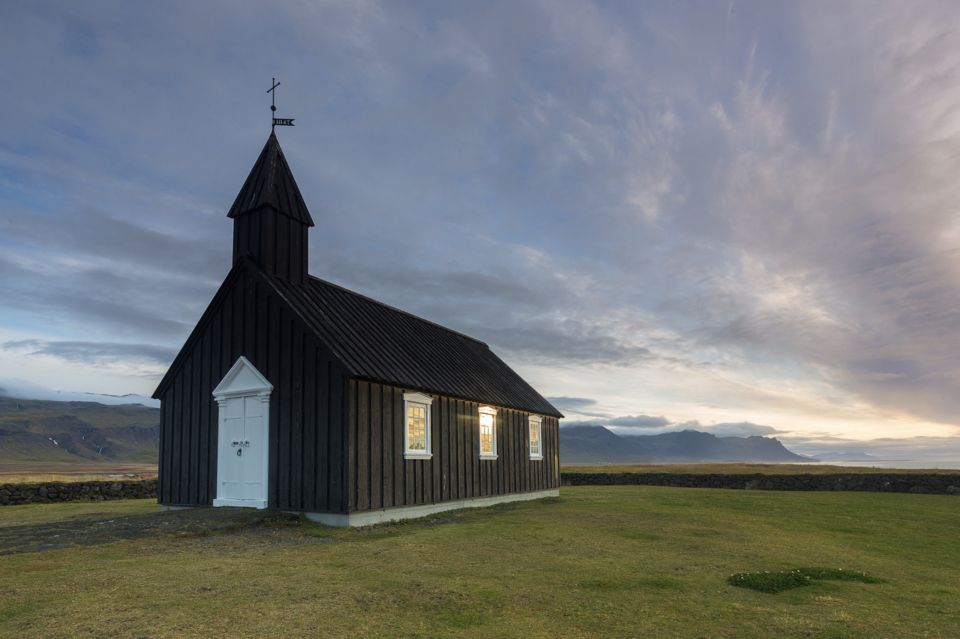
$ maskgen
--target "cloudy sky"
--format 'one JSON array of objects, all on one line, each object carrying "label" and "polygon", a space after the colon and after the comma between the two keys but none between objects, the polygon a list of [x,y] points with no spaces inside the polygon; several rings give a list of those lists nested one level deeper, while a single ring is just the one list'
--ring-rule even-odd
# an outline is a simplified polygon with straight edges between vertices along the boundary
[{"label": "cloudy sky", "polygon": [[853,2],[352,2],[2,3],[0,11],[0,365],[0,387],[149,394],[230,267],[231,229],[226,212],[269,133],[269,80],[279,77],[278,116],[296,117],[296,128],[280,130],[282,144],[317,225],[311,232],[311,272],[484,339],[575,421],[601,422],[635,433],[692,425],[717,432],[774,434],[799,446],[876,439],[950,445],[960,436],[960,6],[955,3]]}]

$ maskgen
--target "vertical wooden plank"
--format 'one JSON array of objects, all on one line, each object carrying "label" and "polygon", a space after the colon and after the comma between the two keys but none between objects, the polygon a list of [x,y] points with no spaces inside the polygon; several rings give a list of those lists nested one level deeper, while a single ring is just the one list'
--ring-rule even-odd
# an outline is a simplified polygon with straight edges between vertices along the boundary
[{"label": "vertical wooden plank", "polygon": [[505,409],[502,422],[503,426],[502,434],[505,446],[504,453],[499,460],[499,480],[500,484],[499,488],[500,494],[507,494],[511,492],[509,488],[509,477],[512,466],[514,451],[513,440],[515,411]]},{"label": "vertical wooden plank", "polygon": [[192,457],[193,435],[193,392],[192,365],[194,359],[192,355],[186,359],[182,369],[184,378],[183,390],[184,418],[182,424],[182,468],[181,503],[192,504],[191,497],[192,482],[195,481],[195,461]]},{"label": "vertical wooden plank", "polygon": [[167,483],[169,480],[169,472],[167,468],[168,458],[168,446],[166,442],[169,430],[169,425],[167,422],[167,415],[170,406],[168,397],[169,393],[165,391],[161,397],[160,412],[160,431],[158,457],[158,476],[157,480],[158,494],[158,503],[162,504],[167,503]]},{"label": "vertical wooden plank", "polygon": [[329,482],[329,431],[332,426],[329,413],[329,362],[317,347],[315,354],[317,376],[315,382],[315,405],[316,433],[315,440],[316,444],[315,455],[316,464],[315,481],[315,511],[323,511],[329,508],[328,494]]},{"label": "vertical wooden plank", "polygon": [[457,412],[457,452],[456,456],[458,465],[458,499],[462,499],[467,496],[467,479],[465,472],[470,466],[465,464],[468,444],[465,440],[469,431],[469,417],[466,411],[467,404],[460,400],[456,400]]},{"label": "vertical wooden plank", "polygon": [[277,234],[277,241],[275,246],[277,247],[277,272],[282,277],[290,277],[290,255],[287,248],[290,241],[290,218],[284,215],[278,215],[276,224]]},{"label": "vertical wooden plank", "polygon": [[520,439],[523,429],[522,422],[523,418],[521,416],[521,426],[513,429],[513,433],[510,439],[512,441],[513,455],[511,458],[510,471],[510,492],[514,493],[519,491],[518,482],[520,465],[523,460],[523,443]]},{"label": "vertical wooden plank", "polygon": [[357,502],[356,493],[357,489],[356,472],[356,453],[358,445],[357,438],[357,408],[358,382],[350,379],[349,388],[349,396],[345,399],[348,412],[348,428],[346,436],[346,455],[344,461],[344,474],[346,478],[344,486],[347,513],[355,511]]},{"label": "vertical wooden plank", "polygon": [[423,504],[425,500],[426,492],[425,484],[426,482],[425,472],[426,460],[416,460],[414,465],[415,469],[416,485],[415,499],[417,504]]},{"label": "vertical wooden plank", "polygon": [[379,384],[370,384],[369,399],[369,429],[370,435],[369,456],[368,460],[370,489],[369,504],[369,509],[378,509],[382,507],[383,501],[383,475],[382,452],[382,441],[383,437],[381,412],[382,402],[382,391],[383,387]]},{"label": "vertical wooden plank", "polygon": [[304,336],[303,332],[291,317],[291,350],[290,354],[291,376],[290,384],[291,388],[290,396],[291,412],[291,459],[290,463],[291,501],[291,506],[299,510],[303,508],[303,479],[304,427],[303,419],[304,369]]},{"label": "vertical wooden plank", "polygon": [[442,479],[441,496],[444,501],[451,499],[450,489],[451,469],[450,449],[451,427],[451,404],[449,398],[443,397],[439,399],[443,408],[441,424],[442,438],[440,450],[442,470]]},{"label": "vertical wooden plank", "polygon": [[190,481],[189,498],[191,504],[199,504],[200,482],[200,475],[203,462],[200,456],[200,415],[201,411],[200,402],[200,369],[202,352],[195,348],[190,359],[190,369],[191,380],[189,389],[190,405]]},{"label": "vertical wooden plank", "polygon": [[463,471],[462,464],[458,452],[460,433],[462,426],[460,422],[458,400],[450,399],[448,401],[450,410],[449,421],[450,426],[449,439],[449,456],[448,456],[450,468],[450,499],[455,500],[461,498],[461,493],[459,487],[459,479],[460,475]]},{"label": "vertical wooden plank", "polygon": [[184,384],[182,389],[184,406],[184,419],[182,425],[182,452],[183,458],[181,503],[192,504],[192,488],[196,481],[196,464],[195,453],[193,449],[194,439],[194,414],[193,393],[194,389],[193,364],[195,357],[191,354],[183,365]]},{"label": "vertical wooden plank", "polygon": [[209,324],[207,329],[201,337],[198,349],[200,353],[200,379],[199,388],[200,408],[199,412],[200,426],[200,435],[199,460],[201,471],[199,478],[199,504],[210,504],[213,498],[210,489],[212,484],[210,480],[212,468],[210,461],[210,445],[212,438],[211,405],[215,403],[212,398],[211,394],[213,387],[210,382],[211,362]]},{"label": "vertical wooden plank", "polygon": [[[546,489],[549,485],[549,480],[547,464],[543,460],[534,462],[539,472],[539,489],[542,490]],[[541,423],[541,438],[543,435],[543,426]]]},{"label": "vertical wooden plank", "polygon": [[497,437],[499,442],[504,442],[504,449],[503,453],[498,453],[498,458],[495,463],[495,467],[496,471],[495,476],[496,490],[495,494],[500,495],[505,494],[504,483],[504,470],[508,459],[509,451],[507,432],[507,426],[509,417],[508,413],[501,415],[502,411],[498,411],[496,423],[498,430]]},{"label": "vertical wooden plank", "polygon": [[404,432],[406,420],[403,411],[403,394],[400,389],[390,388],[391,415],[394,441],[393,458],[393,474],[394,506],[406,505],[406,493],[405,482],[406,478],[405,467],[405,461],[403,456],[404,444]]},{"label": "vertical wooden plank", "polygon": [[328,427],[327,432],[329,441],[328,448],[328,473],[327,510],[346,513],[346,505],[344,499],[344,466],[346,445],[344,441],[344,435],[347,429],[346,420],[343,409],[344,403],[344,389],[349,390],[349,383],[341,374],[340,368],[329,361],[328,366]]},{"label": "vertical wooden plank", "polygon": [[463,408],[464,434],[464,451],[463,455],[466,466],[466,493],[466,497],[477,497],[482,495],[482,486],[481,481],[484,471],[479,455],[479,439],[478,404],[466,401],[462,403]]},{"label": "vertical wooden plank", "polygon": [[560,456],[560,441],[559,420],[553,417],[552,432],[553,437],[551,458],[553,461],[553,470],[555,487],[559,487],[561,479]]},{"label": "vertical wooden plank", "polygon": [[359,382],[357,386],[357,434],[356,457],[357,496],[356,505],[356,510],[368,510],[370,506],[370,429],[370,403],[371,385],[366,382]]},{"label": "vertical wooden plank", "polygon": [[512,480],[513,470],[517,462],[516,457],[516,412],[511,410],[506,417],[504,438],[508,445],[508,454],[504,461],[503,474],[503,485],[502,492],[506,494],[514,492],[512,486]]},{"label": "vertical wooden plank", "polygon": [[279,304],[272,294],[265,298],[266,310],[266,324],[263,331],[266,342],[267,357],[265,361],[266,370],[260,370],[274,386],[271,396],[268,425],[269,429],[268,482],[268,502],[271,507],[280,507],[280,483],[281,461],[280,436],[281,426],[279,422],[282,397],[280,374],[280,341],[279,334],[281,326]]},{"label": "vertical wooden plank", "polygon": [[530,482],[528,482],[530,465],[530,457],[527,453],[527,446],[530,444],[528,443],[523,446],[524,457],[523,462],[520,466],[520,489],[522,492],[526,492],[530,490]]},{"label": "vertical wooden plank", "polygon": [[[222,380],[229,366],[228,361],[229,352],[227,354],[228,338],[227,333],[224,329],[224,317],[227,306],[226,301],[211,323],[213,330],[211,334],[211,359],[212,371],[211,376],[215,386]],[[213,424],[219,436],[219,406],[216,413],[217,419]],[[216,465],[216,461],[218,457],[218,450],[212,451],[214,462],[214,472]],[[216,497],[216,485],[213,492]]]},{"label": "vertical wooden plank", "polygon": [[385,508],[394,506],[394,427],[392,415],[392,398],[393,388],[389,386],[383,386],[380,395],[380,412],[382,440],[381,462],[382,466],[382,506]]},{"label": "vertical wooden plank", "polygon": [[291,461],[292,457],[291,426],[292,417],[291,358],[292,341],[291,334],[292,321],[286,308],[279,308],[279,325],[280,333],[278,386],[274,390],[277,395],[279,413],[277,425],[279,466],[278,471],[278,508],[292,508],[291,499]]},{"label": "vertical wooden plank", "polygon": [[303,408],[302,419],[303,437],[301,459],[302,457],[302,507],[309,511],[316,511],[316,488],[317,468],[316,443],[318,428],[316,415],[317,377],[317,348],[313,343],[312,339],[305,337],[303,343],[302,404]]},{"label": "vertical wooden plank", "polygon": [[[547,470],[548,482],[547,488],[555,488],[553,468],[552,447],[548,448],[544,447],[543,451],[544,463]],[[552,440],[552,420],[549,418],[544,418],[542,430],[548,442]]]},{"label": "vertical wooden plank", "polygon": [[428,463],[429,465],[431,481],[429,502],[433,503],[441,501],[441,483],[442,469],[440,455],[440,445],[442,436],[440,424],[442,419],[442,399],[438,397],[434,400],[432,407],[433,414],[431,424],[431,444],[432,458]]},{"label": "vertical wooden plank", "polygon": [[541,444],[542,448],[543,459],[540,463],[544,466],[546,480],[544,488],[553,488],[552,460],[547,449],[544,444],[550,440],[552,430],[549,418],[544,418],[541,427],[541,435],[544,439],[544,443]]},{"label": "vertical wooden plank", "polygon": [[171,437],[171,467],[172,465],[170,491],[172,504],[182,504],[180,491],[181,477],[182,446],[181,441],[181,431],[184,411],[182,399],[183,376],[182,369],[176,376],[173,386],[173,394],[174,398],[173,407]]}]

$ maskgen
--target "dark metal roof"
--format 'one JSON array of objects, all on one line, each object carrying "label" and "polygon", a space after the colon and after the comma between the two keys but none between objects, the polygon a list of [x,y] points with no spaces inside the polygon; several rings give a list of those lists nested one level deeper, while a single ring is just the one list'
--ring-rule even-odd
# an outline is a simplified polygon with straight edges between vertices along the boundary
[{"label": "dark metal roof", "polygon": [[286,161],[275,134],[271,134],[228,213],[228,217],[234,218],[251,211],[264,207],[269,207],[282,214],[312,227],[314,223]]},{"label": "dark metal roof", "polygon": [[301,285],[263,274],[274,287],[354,376],[399,386],[557,417],[563,415],[489,349],[485,343],[313,276]]}]

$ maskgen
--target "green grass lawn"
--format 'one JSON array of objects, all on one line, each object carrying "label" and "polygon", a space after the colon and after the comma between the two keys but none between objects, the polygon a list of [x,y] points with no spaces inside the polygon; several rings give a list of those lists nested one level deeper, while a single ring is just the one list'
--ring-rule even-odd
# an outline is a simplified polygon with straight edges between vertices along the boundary
[{"label": "green grass lawn", "polygon": [[[765,492],[619,486],[563,488],[561,499],[458,513],[441,519],[363,530],[333,530],[295,521],[266,530],[123,541],[94,547],[0,556],[0,637],[114,636],[241,636],[693,637],[960,637],[960,498],[901,494]],[[863,571],[884,583],[824,580],[773,595],[727,584],[732,573],[782,570],[807,566]],[[34,510],[33,521],[51,521],[60,509],[64,517],[79,516],[59,504],[0,509],[0,524]],[[141,513],[143,501],[96,506]]]}]

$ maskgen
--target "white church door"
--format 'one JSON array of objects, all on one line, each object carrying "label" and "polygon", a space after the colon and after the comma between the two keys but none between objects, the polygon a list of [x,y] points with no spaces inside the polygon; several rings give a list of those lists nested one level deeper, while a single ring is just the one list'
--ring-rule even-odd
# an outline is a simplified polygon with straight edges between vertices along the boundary
[{"label": "white church door", "polygon": [[218,438],[217,489],[212,505],[267,508],[269,425],[269,402],[273,387],[246,358],[241,356],[213,392],[219,407]]}]

